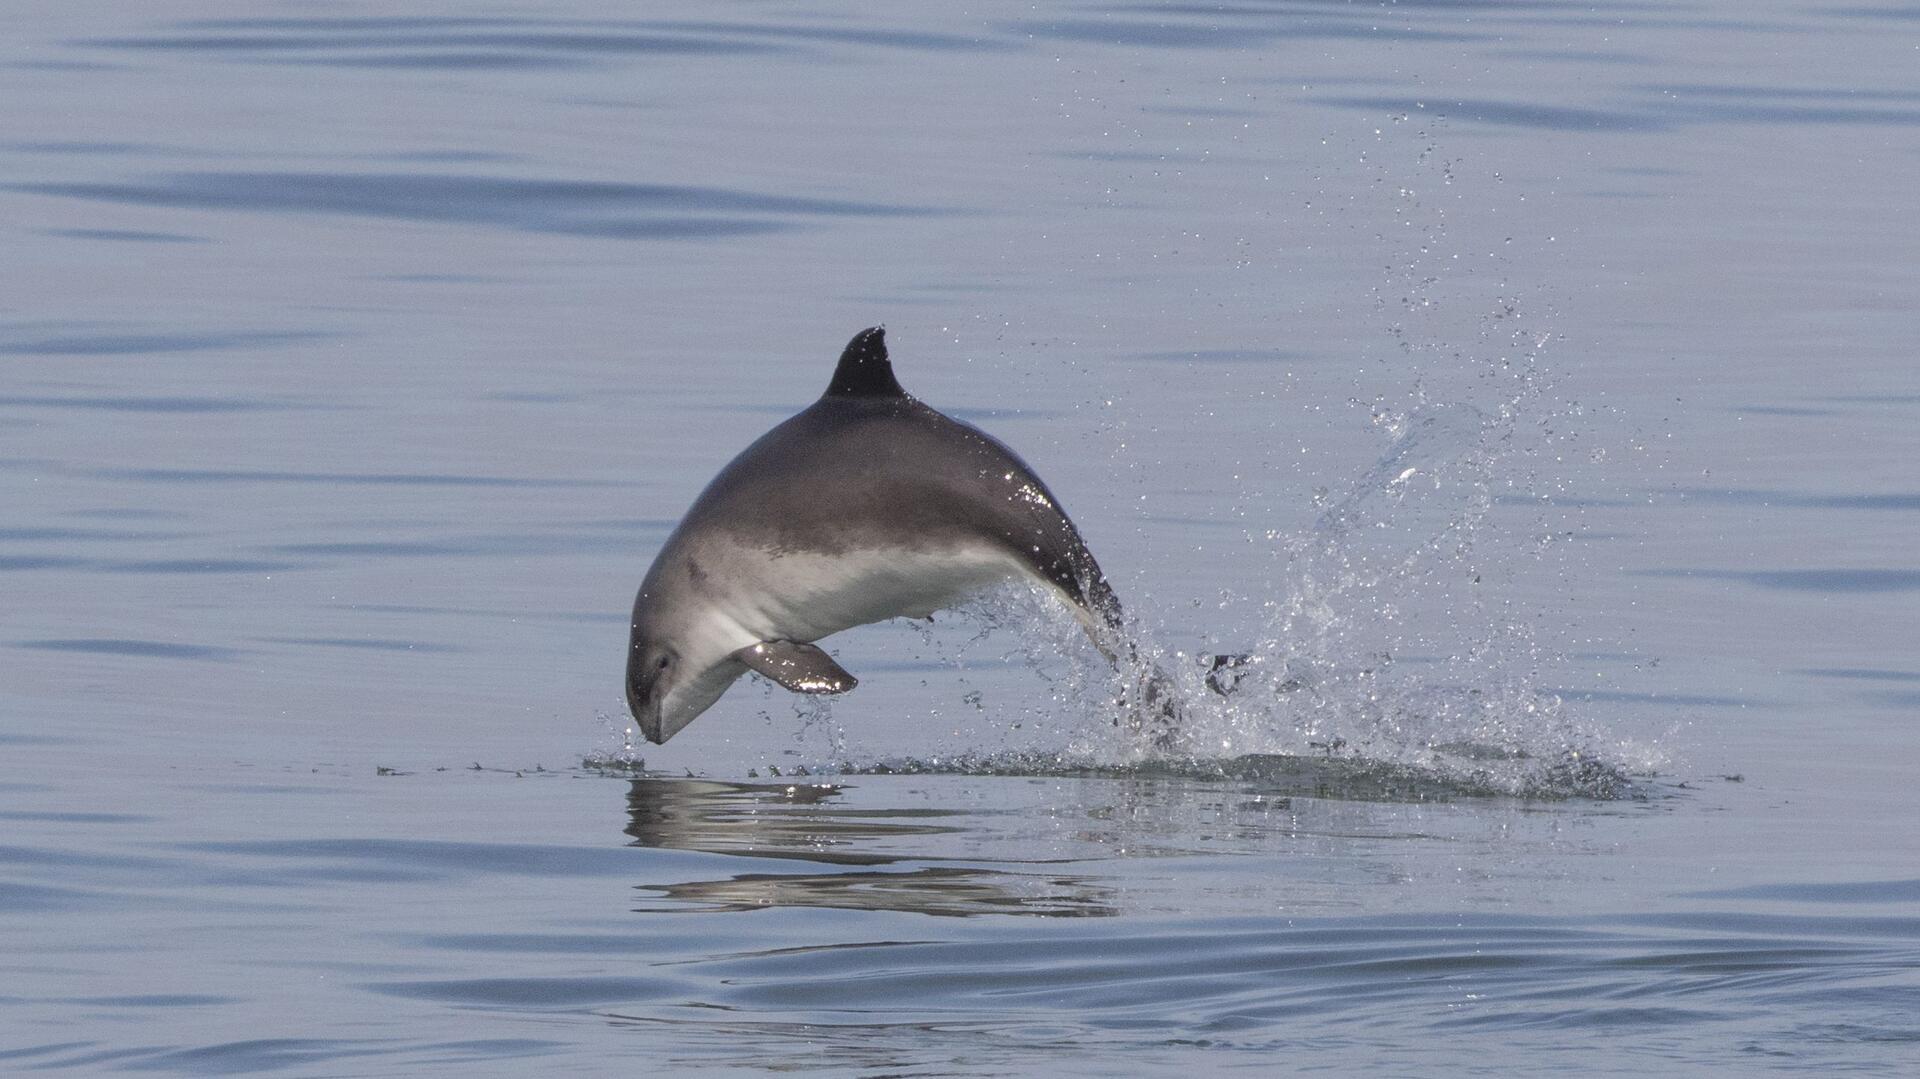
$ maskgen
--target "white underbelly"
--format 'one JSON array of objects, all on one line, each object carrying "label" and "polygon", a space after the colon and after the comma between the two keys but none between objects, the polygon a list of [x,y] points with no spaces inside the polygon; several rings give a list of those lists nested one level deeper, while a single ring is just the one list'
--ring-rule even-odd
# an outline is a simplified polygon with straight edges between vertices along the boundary
[{"label": "white underbelly", "polygon": [[1031,575],[1030,567],[1006,551],[983,544],[932,551],[895,548],[878,548],[831,556],[807,552],[772,555],[759,551],[750,563],[738,563],[755,586],[736,590],[731,614],[742,628],[761,639],[816,640],[852,627],[897,617],[925,617],[1011,578]]}]

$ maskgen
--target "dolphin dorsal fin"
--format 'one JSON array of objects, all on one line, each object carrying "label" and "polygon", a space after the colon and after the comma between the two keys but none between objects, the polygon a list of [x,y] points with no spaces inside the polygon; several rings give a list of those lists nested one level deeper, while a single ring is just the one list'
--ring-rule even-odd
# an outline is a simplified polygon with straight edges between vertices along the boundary
[{"label": "dolphin dorsal fin", "polygon": [[884,327],[873,327],[856,334],[844,349],[825,396],[856,397],[902,397],[906,395],[893,373],[884,342]]}]

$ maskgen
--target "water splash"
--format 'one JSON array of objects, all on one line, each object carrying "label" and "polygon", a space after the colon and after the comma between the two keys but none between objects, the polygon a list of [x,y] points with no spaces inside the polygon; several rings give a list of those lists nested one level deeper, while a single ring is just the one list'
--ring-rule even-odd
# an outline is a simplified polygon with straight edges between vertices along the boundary
[{"label": "water splash", "polygon": [[[1293,791],[1350,797],[1430,798],[1486,795],[1617,798],[1642,793],[1628,777],[1629,748],[1586,724],[1557,696],[1544,690],[1543,669],[1555,658],[1536,638],[1534,623],[1544,616],[1513,596],[1514,566],[1545,554],[1536,522],[1495,520],[1529,511],[1500,505],[1495,494],[1529,489],[1541,438],[1550,437],[1553,408],[1545,403],[1538,358],[1551,337],[1513,327],[1516,305],[1503,300],[1487,333],[1506,335],[1488,352],[1501,375],[1495,401],[1430,400],[1419,390],[1403,408],[1373,407],[1370,420],[1387,439],[1378,459],[1339,489],[1316,492],[1317,517],[1305,531],[1265,533],[1274,560],[1273,584],[1243,589],[1256,614],[1249,647],[1232,663],[1163,644],[1164,622],[1137,617],[1138,661],[1117,673],[1102,662],[1053,600],[1037,589],[1007,588],[960,610],[971,636],[950,647],[955,666],[981,656],[1026,663],[1047,688],[1046,699],[956,735],[967,749],[938,756],[847,760],[835,746],[843,771],[1162,775],[1256,780]],[[1165,678],[1181,705],[1172,729],[1128,704],[1155,678]],[[1636,750],[1630,764],[1642,769],[1654,761]]]},{"label": "water splash", "polygon": [[635,771],[644,769],[645,765],[638,743],[639,732],[624,712],[617,714],[603,709],[596,711],[596,717],[604,729],[603,749],[586,756],[588,766],[617,771]]},{"label": "water splash", "polygon": [[830,756],[837,759],[844,758],[847,753],[846,728],[833,717],[832,698],[828,696],[794,695],[791,699],[792,708],[800,723],[794,734],[796,744],[805,745],[817,738],[824,739]]}]

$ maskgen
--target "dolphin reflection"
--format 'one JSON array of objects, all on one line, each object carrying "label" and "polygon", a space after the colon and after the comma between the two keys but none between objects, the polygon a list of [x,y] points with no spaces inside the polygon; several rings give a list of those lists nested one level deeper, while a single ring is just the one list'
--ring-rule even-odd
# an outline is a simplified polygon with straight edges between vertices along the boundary
[{"label": "dolphin reflection", "polygon": [[628,793],[628,834],[634,845],[800,862],[795,873],[754,872],[718,879],[640,885],[659,899],[643,910],[756,910],[782,906],[906,912],[955,917],[989,914],[1058,917],[1115,915],[1112,890],[1050,866],[1035,872],[991,868],[924,853],[924,847],[965,829],[940,819],[965,816],[957,810],[860,808],[843,804],[844,787],[827,784],[754,784],[684,779],[634,779]]}]

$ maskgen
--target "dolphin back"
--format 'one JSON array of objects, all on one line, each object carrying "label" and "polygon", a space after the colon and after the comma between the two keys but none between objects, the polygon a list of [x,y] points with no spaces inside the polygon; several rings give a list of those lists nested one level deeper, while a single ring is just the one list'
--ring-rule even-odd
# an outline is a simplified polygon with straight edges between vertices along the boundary
[{"label": "dolphin back", "polygon": [[920,402],[900,387],[886,354],[883,329],[873,328],[855,336],[843,354],[825,394],[810,407],[769,431],[723,468],[691,507],[680,531],[722,529],[738,542],[775,553],[802,552],[832,556],[869,548],[933,551],[987,543],[1010,555],[1071,602],[1102,650],[1114,655],[1122,628],[1121,604],[1079,532],[1049,488],[1013,450],[986,433]]}]

